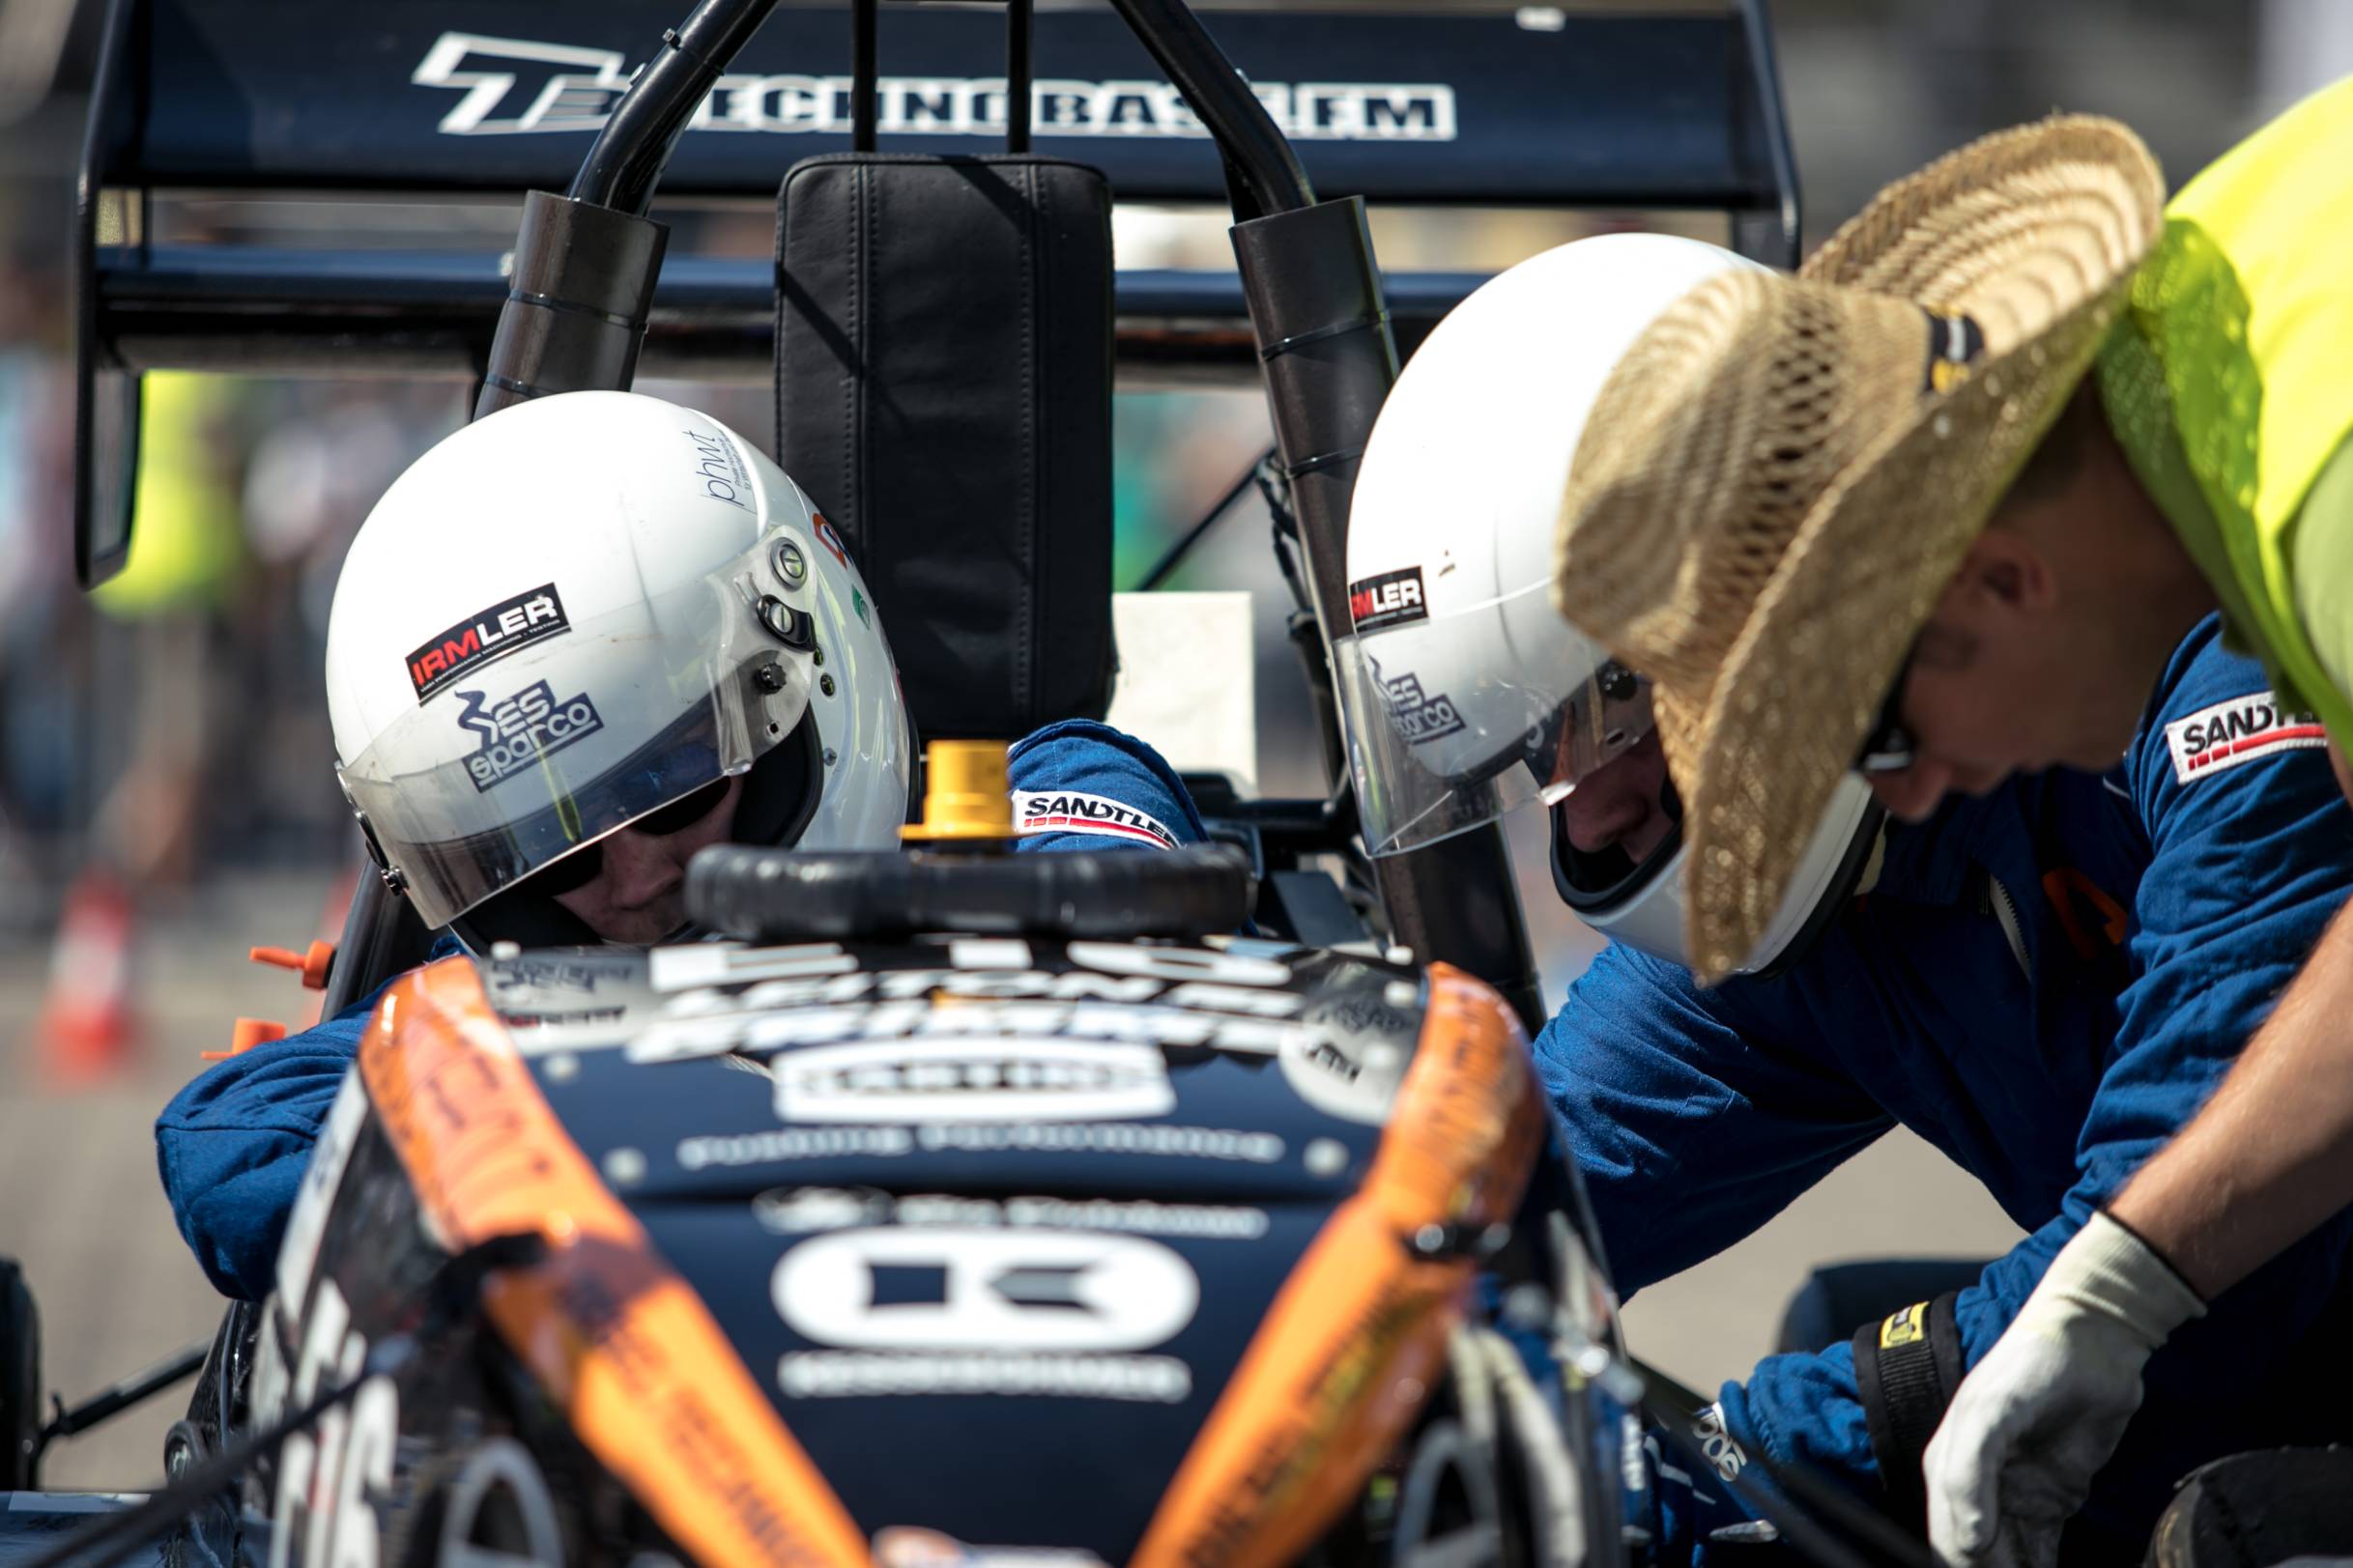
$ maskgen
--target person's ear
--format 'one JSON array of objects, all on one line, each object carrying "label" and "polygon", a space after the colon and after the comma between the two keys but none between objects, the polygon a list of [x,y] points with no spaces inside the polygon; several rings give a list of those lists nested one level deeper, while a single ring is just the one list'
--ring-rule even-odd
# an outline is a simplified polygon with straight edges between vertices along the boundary
[{"label": "person's ear", "polygon": [[1959,575],[1971,594],[1990,606],[2011,613],[2043,614],[2056,611],[2060,597],[2056,577],[2042,553],[2021,531],[1990,527],[1972,540]]}]

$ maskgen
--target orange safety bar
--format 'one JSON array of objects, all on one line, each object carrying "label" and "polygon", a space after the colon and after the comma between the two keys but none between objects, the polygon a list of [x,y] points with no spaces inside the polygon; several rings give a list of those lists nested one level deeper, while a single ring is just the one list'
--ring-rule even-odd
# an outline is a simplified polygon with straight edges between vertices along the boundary
[{"label": "orange safety bar", "polygon": [[483,1288],[487,1314],[504,1341],[570,1417],[576,1435],[696,1562],[718,1568],[787,1564],[820,1568],[871,1568],[865,1538],[806,1452],[792,1437],[701,1298],[653,1248],[641,1224],[604,1183],[555,1115],[496,1017],[470,961],[456,956],[425,967],[392,986],[370,1020],[359,1056],[369,1097],[431,1222],[453,1250],[505,1234],[535,1233],[548,1243],[541,1262],[497,1273]]},{"label": "orange safety bar", "polygon": [[1284,1284],[1162,1501],[1131,1568],[1257,1568],[1288,1561],[1327,1529],[1406,1434],[1445,1363],[1449,1335],[1460,1322],[1478,1265],[1468,1256],[1431,1258],[1411,1243],[1431,1225],[1482,1227],[1509,1216],[1523,1193],[1542,1139],[1543,1117],[1525,1033],[1500,995],[1462,972],[1441,963],[1429,971],[1430,1001],[1420,1041],[1362,1190],[1336,1210]]}]

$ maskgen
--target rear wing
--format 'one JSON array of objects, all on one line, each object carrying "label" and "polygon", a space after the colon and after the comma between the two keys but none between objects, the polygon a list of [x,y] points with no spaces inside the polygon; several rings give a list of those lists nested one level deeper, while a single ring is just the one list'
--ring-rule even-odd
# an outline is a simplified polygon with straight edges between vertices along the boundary
[{"label": "rear wing", "polygon": [[[83,167],[93,350],[115,367],[330,371],[375,359],[386,369],[477,374],[504,290],[498,250],[391,251],[157,243],[139,218],[150,196],[172,192],[371,193],[423,200],[562,188],[668,15],[668,0],[402,0],[397,6],[308,7],[292,28],[282,0],[116,0]],[[1291,141],[1319,195],[1453,205],[1713,210],[1733,214],[1742,248],[1786,261],[1795,246],[1796,194],[1761,0],[1714,14],[1613,15],[1541,10],[1418,14],[1218,12],[1205,19]],[[1104,10],[1050,11],[1036,17],[1034,146],[1102,167],[1124,201],[1225,203],[1219,155],[1120,18]],[[851,30],[846,6],[776,12],[703,102],[664,176],[663,196],[770,199],[792,161],[847,148]],[[939,154],[995,151],[1005,132],[1002,24],[992,8],[888,7],[880,17],[881,130],[890,148]],[[663,274],[646,354],[651,371],[751,372],[765,364],[773,280],[767,262],[676,256]],[[1136,351],[1247,359],[1241,292],[1230,272],[1138,271],[1120,276],[1123,340]],[[1476,278],[1391,275],[1392,307],[1402,317],[1444,312]]]},{"label": "rear wing", "polygon": [[[225,242],[156,224],[174,198],[215,196],[382,197],[439,204],[564,188],[675,0],[427,0],[301,7],[297,27],[282,0],[111,0],[80,170],[77,222],[77,505],[89,517],[127,516],[143,371],[480,376],[506,294],[507,236],[397,250],[321,228],[301,246]],[[1731,214],[1735,243],[1765,260],[1795,261],[1797,192],[1763,0],[1733,0],[1716,13],[1614,15],[1542,8],[1371,14],[1310,11],[1211,12],[1205,21],[1284,133],[1320,195],[1452,206],[1704,210]],[[1034,25],[1033,147],[1102,167],[1123,200],[1224,205],[1228,190],[1220,154],[1119,15],[1099,8],[1043,11]],[[663,197],[769,201],[793,161],[849,147],[850,8],[787,5],[772,14],[700,104],[663,177]],[[950,154],[996,151],[1005,133],[1004,25],[997,7],[887,6],[879,18],[880,128],[888,148]],[[660,274],[641,364],[646,373],[719,381],[764,375],[773,339],[773,262],[673,248]],[[1124,365],[1252,372],[1257,357],[1235,272],[1127,270],[1117,275],[1118,354]],[[1470,272],[1390,272],[1386,302],[1405,347],[1484,278]]]}]

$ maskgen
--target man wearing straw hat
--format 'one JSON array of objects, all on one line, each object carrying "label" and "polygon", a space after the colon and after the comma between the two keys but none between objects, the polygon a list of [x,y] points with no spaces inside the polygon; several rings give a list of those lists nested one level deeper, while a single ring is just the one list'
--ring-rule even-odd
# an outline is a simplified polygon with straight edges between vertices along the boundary
[{"label": "man wearing straw hat", "polygon": [[[2339,451],[2353,423],[2353,295],[2342,276],[2353,222],[2353,82],[2310,98],[2226,156],[2166,206],[2155,161],[2121,125],[2062,117],[1984,139],[1888,189],[1828,242],[1795,280],[1743,273],[1707,282],[1652,324],[1615,370],[1584,430],[1562,514],[1558,608],[1654,683],[1660,736],[1688,811],[1689,944],[1703,977],[1735,970],[1776,907],[1793,859],[1841,775],[1862,767],[1891,812],[1917,817],[1949,789],[1981,792],[2019,769],[2109,766],[2123,750],[2180,636],[2219,608],[2233,640],[2262,657],[2281,700],[2260,730],[2182,724],[2166,730],[2176,778],[2185,792],[2268,745],[2328,738],[2342,785],[2353,717],[2353,595],[2338,590],[2353,558],[2353,462]],[[2141,1366],[2176,1327],[2353,1196],[2353,925],[2339,917],[2205,1111],[2062,1248],[2011,1328],[1965,1383],[1927,1457],[1932,1534],[1948,1559],[2045,1563],[2138,1404]],[[2213,891],[2259,913],[2295,866]]]}]

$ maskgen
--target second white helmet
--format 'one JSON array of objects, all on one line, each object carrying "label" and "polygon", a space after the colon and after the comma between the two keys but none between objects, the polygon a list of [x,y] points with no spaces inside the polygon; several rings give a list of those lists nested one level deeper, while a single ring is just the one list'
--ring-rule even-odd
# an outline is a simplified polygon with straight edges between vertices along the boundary
[{"label": "second white helmet", "polygon": [[[1481,825],[1530,802],[1554,803],[1643,743],[1652,730],[1647,684],[1562,618],[1550,602],[1558,508],[1588,413],[1617,360],[1658,314],[1707,278],[1759,265],[1718,246],[1667,235],[1615,234],[1573,242],[1518,264],[1473,293],[1424,340],[1382,408],[1355,487],[1347,553],[1351,627],[1334,645],[1361,823],[1371,853],[1399,853]],[[1669,833],[1652,853],[1581,856],[1561,841],[1555,878],[1571,906],[1604,933],[1680,962],[1679,835]],[[1835,799],[1791,909],[1749,969],[1769,966],[1848,886],[1879,818],[1860,781],[1848,781]],[[1663,810],[1679,815],[1669,787]]]},{"label": "second white helmet", "polygon": [[430,927],[455,924],[468,940],[589,941],[525,879],[617,830],[725,778],[743,778],[732,838],[742,842],[890,848],[904,815],[913,746],[889,650],[859,573],[806,496],[760,452],[708,416],[642,394],[584,391],[521,404],[462,428],[423,455],[387,491],[354,540],[330,612],[326,673],[340,780],[382,870]]}]

